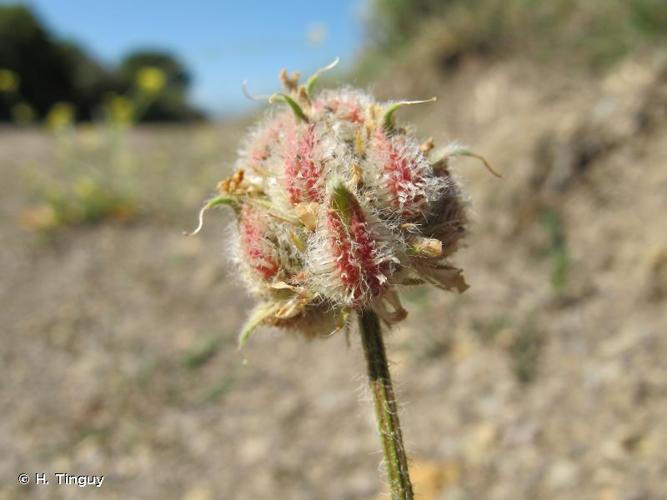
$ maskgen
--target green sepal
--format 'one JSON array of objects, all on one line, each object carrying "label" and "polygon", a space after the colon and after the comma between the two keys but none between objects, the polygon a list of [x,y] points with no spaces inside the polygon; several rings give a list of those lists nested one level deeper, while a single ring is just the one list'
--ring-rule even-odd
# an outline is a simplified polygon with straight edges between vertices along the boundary
[{"label": "green sepal", "polygon": [[340,59],[339,57],[336,57],[333,62],[326,66],[317,70],[307,81],[305,85],[305,89],[308,95],[310,96],[319,77],[324,72],[332,69],[339,63]]},{"label": "green sepal", "polygon": [[382,125],[385,130],[392,130],[394,127],[394,115],[396,111],[405,105],[419,104],[422,103],[434,102],[438,99],[434,96],[433,98],[424,100],[408,101],[402,101],[391,104],[387,107],[382,118]]},{"label": "green sepal", "polygon": [[343,222],[348,223],[352,213],[352,209],[360,206],[359,202],[356,197],[345,185],[342,181],[338,181],[332,186],[331,199],[331,208],[337,212],[340,215]]},{"label": "green sepal", "polygon": [[226,205],[231,206],[236,208],[238,205],[238,200],[234,197],[225,194],[221,194],[211,199],[206,203],[205,208],[208,209],[221,205]]},{"label": "green sepal", "polygon": [[199,233],[203,226],[203,217],[206,211],[213,207],[221,205],[225,205],[232,206],[235,210],[238,209],[238,200],[233,197],[226,195],[221,194],[209,200],[202,208],[199,213],[198,220],[198,224],[194,231],[189,233],[185,232],[184,234],[187,236],[193,236]]},{"label": "green sepal", "polygon": [[269,304],[263,303],[257,305],[252,311],[249,317],[240,332],[238,338],[238,350],[242,349],[245,344],[257,328],[263,324],[266,319],[274,314],[277,308],[276,304]]},{"label": "green sepal", "polygon": [[297,218],[291,215],[286,213],[279,208],[274,204],[267,199],[261,198],[249,198],[248,203],[257,205],[267,209],[270,216],[291,224],[297,227],[301,227],[302,225],[301,221]]},{"label": "green sepal", "polygon": [[494,169],[486,159],[482,156],[475,153],[464,147],[458,147],[450,156],[462,156],[474,158],[482,162],[485,168],[493,175],[498,178],[502,178],[502,175]]},{"label": "green sepal", "polygon": [[276,99],[280,99],[290,107],[297,119],[302,121],[306,123],[310,122],[308,118],[301,107],[293,98],[286,94],[279,93],[271,96],[269,100],[270,103],[274,102]]}]

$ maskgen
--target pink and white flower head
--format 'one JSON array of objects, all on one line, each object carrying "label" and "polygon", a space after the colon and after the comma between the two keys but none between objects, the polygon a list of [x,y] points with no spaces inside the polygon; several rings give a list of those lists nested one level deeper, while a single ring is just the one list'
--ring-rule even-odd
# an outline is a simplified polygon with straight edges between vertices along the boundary
[{"label": "pink and white flower head", "polygon": [[344,327],[351,311],[372,308],[389,324],[402,320],[407,314],[399,302],[397,286],[430,283],[444,289],[462,292],[467,288],[461,271],[446,260],[455,252],[466,231],[466,205],[461,188],[449,171],[450,159],[463,155],[476,156],[463,147],[454,144],[437,151],[430,140],[421,145],[411,131],[395,124],[395,111],[408,102],[380,103],[364,92],[345,88],[314,93],[313,88],[319,72],[301,86],[297,75],[280,74],[285,91],[271,97],[270,102],[280,101],[284,105],[272,110],[245,139],[233,176],[219,183],[219,195],[208,202],[204,209],[223,204],[231,206],[236,213],[234,258],[250,291],[261,300],[241,334],[242,342],[262,323],[297,330],[309,336],[329,334]]}]

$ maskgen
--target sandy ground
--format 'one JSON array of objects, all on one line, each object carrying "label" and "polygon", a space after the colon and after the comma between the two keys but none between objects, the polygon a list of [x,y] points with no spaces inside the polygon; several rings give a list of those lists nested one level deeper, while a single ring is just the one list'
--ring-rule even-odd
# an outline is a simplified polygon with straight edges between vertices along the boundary
[{"label": "sandy ground", "polygon": [[[599,78],[575,77],[559,71],[540,75],[518,62],[469,67],[452,77],[405,78],[401,68],[376,89],[384,97],[441,97],[437,104],[400,113],[416,122],[420,133],[437,141],[461,139],[492,160],[505,179],[496,180],[471,159],[456,166],[472,199],[474,224],[466,247],[456,258],[472,287],[462,297],[418,289],[404,297],[411,317],[386,336],[417,490],[423,499],[544,499],[667,500],[667,230],[667,70],[654,57],[627,61]],[[25,226],[25,211],[37,205],[30,172],[67,178],[58,143],[44,132],[0,130],[0,276],[0,415],[0,498],[337,499],[372,499],[382,495],[379,444],[364,383],[363,356],[354,330],[349,348],[343,335],[311,343],[278,331],[262,331],[238,354],[235,337],[251,302],[239,288],[225,255],[224,236],[228,220],[223,211],[211,217],[201,237],[183,238],[201,202],[228,171],[244,124],[135,131],[125,151],[132,188],[141,197],[144,214],[128,223],[115,221],[60,229],[48,238]],[[106,475],[103,487],[93,490],[55,484],[54,472]],[[17,475],[46,471],[53,484],[18,486]]]}]

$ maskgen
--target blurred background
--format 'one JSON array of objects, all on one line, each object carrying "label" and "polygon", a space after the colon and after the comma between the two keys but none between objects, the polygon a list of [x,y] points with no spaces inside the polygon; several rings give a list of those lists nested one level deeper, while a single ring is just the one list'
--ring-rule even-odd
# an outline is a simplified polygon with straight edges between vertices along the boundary
[{"label": "blurred background", "polygon": [[[250,94],[267,95],[278,89],[277,73],[282,67],[308,74],[341,55],[341,64],[323,84],[367,87],[382,99],[438,98],[438,102],[402,110],[399,118],[438,145],[457,139],[488,158],[504,179],[493,178],[472,159],[454,166],[472,198],[472,232],[456,258],[472,288],[460,297],[417,288],[403,298],[411,315],[386,336],[417,493],[424,499],[538,499],[655,500],[667,498],[667,230],[667,3],[663,0],[346,0],[338,2],[193,2],[0,1],[0,449],[0,498],[72,498],[279,499],[382,499],[379,443],[365,386],[364,359],[355,334],[310,342],[279,331],[261,331],[239,354],[235,337],[252,302],[240,289],[227,259],[224,235],[230,220],[224,210],[211,215],[202,236],[184,239],[202,203],[230,171],[239,141],[266,105],[244,98],[240,86],[246,79]],[[18,486],[20,472],[105,474],[103,487],[92,492],[73,487]]]}]

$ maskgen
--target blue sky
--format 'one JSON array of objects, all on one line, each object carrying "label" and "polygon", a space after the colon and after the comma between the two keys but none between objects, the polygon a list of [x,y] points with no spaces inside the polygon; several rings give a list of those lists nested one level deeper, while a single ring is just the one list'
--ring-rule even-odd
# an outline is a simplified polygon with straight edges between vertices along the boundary
[{"label": "blue sky", "polygon": [[193,101],[216,115],[235,113],[246,109],[252,104],[241,95],[241,82],[246,79],[252,93],[269,93],[277,88],[276,73],[283,67],[308,73],[340,56],[345,64],[351,62],[363,39],[363,0],[285,0],[278,2],[251,0],[178,0],[27,0],[20,3],[29,4],[56,34],[83,44],[92,54],[112,65],[129,51],[139,48],[165,48],[182,58],[194,77],[192,92]]}]

